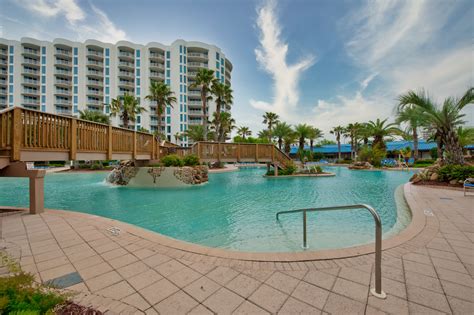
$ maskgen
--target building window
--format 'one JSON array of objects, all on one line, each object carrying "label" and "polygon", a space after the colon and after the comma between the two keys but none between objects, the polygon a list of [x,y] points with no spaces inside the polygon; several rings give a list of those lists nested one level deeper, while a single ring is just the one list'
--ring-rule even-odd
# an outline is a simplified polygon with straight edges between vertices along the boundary
[{"label": "building window", "polygon": [[42,48],[42,54],[45,55],[46,53],[46,48],[44,45]]},{"label": "building window", "polygon": [[167,77],[170,77],[170,70],[167,70],[166,74],[167,72]]},{"label": "building window", "polygon": [[168,59],[166,63],[167,68],[170,68],[170,62]]},{"label": "building window", "polygon": [[42,65],[45,65],[46,63],[46,56],[42,56],[42,60],[41,58],[42,62]]},{"label": "building window", "polygon": [[179,47],[180,53],[184,52],[183,51],[183,47],[181,44]]},{"label": "building window", "polygon": [[42,84],[45,84],[46,82],[46,76],[42,76],[41,81]]},{"label": "building window", "polygon": [[180,55],[180,63],[184,62],[182,60],[182,55]]},{"label": "building window", "polygon": [[170,59],[170,51],[166,51],[166,58],[169,59]]},{"label": "building window", "polygon": [[77,55],[78,53],[78,48],[76,47],[74,47],[74,55]]},{"label": "building window", "polygon": [[76,67],[74,67],[74,75],[77,75],[78,73],[78,68]]},{"label": "building window", "polygon": [[44,84],[41,88],[41,93],[46,93],[46,87]]},{"label": "building window", "polygon": [[140,58],[140,50],[136,50],[136,57],[139,58]]},{"label": "building window", "polygon": [[111,88],[107,87],[105,89],[105,93],[108,94],[110,94],[110,90],[109,89]]},{"label": "building window", "polygon": [[105,80],[106,85],[109,85],[110,79],[109,77],[106,77]]},{"label": "building window", "polygon": [[10,54],[14,54],[14,46],[10,46],[9,49]]},{"label": "building window", "polygon": [[110,59],[108,58],[106,58],[105,61],[106,66],[109,66],[110,64]]},{"label": "building window", "polygon": [[140,61],[138,58],[136,61],[136,66],[139,67],[140,67]]},{"label": "building window", "polygon": [[141,88],[139,87],[137,87],[136,90],[137,91],[136,94],[139,95],[140,95]]},{"label": "building window", "polygon": [[74,86],[74,94],[77,94],[78,92],[78,87],[76,86]]},{"label": "building window", "polygon": [[76,77],[78,76],[74,77],[74,84],[78,84],[78,77]]},{"label": "building window", "polygon": [[74,57],[74,65],[78,65],[78,57]]},{"label": "building window", "polygon": [[110,71],[109,67],[108,69],[107,67],[105,70],[106,75],[109,75]]},{"label": "building window", "polygon": [[136,69],[136,76],[139,77],[140,77],[141,73],[140,69]]},{"label": "building window", "polygon": [[109,57],[110,53],[110,49],[108,48],[106,48],[105,51],[106,56]]},{"label": "building window", "polygon": [[136,83],[139,87],[140,85],[140,78],[136,78]]},{"label": "building window", "polygon": [[219,60],[220,58],[220,56],[218,52],[216,52],[216,59]]}]

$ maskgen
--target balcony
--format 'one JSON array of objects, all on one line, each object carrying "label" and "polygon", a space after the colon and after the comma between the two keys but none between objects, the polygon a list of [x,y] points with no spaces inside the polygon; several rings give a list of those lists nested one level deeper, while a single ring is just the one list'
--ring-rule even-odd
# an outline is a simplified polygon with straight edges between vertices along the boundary
[{"label": "balcony", "polygon": [[202,116],[203,114],[202,110],[189,110],[188,113],[189,116]]},{"label": "balcony", "polygon": [[96,106],[103,106],[103,103],[99,100],[92,99],[88,99],[86,102],[87,105]]},{"label": "balcony", "polygon": [[1,90],[0,88],[0,95],[7,95],[7,89],[6,88],[2,88]]},{"label": "balcony", "polygon": [[38,98],[38,100],[30,99],[24,99],[22,103],[23,106],[40,106],[40,102]]},{"label": "balcony", "polygon": [[88,56],[103,57],[103,52],[92,50],[88,49],[87,53],[86,55]]},{"label": "balcony", "polygon": [[31,48],[25,47],[24,47],[23,51],[23,55],[39,56],[39,50]]},{"label": "balcony", "polygon": [[55,85],[62,86],[69,86],[67,87],[71,86],[72,82],[71,80],[56,79],[55,81]]},{"label": "balcony", "polygon": [[119,86],[123,86],[130,87],[134,88],[135,85],[133,81],[120,80],[118,84]]},{"label": "balcony", "polygon": [[202,107],[202,102],[200,101],[188,101],[188,106],[198,106]]},{"label": "balcony", "polygon": [[134,63],[125,61],[119,61],[118,66],[121,67],[129,68],[133,69],[134,67]]},{"label": "balcony", "polygon": [[165,59],[165,58],[164,54],[156,52],[151,52],[150,55],[150,59],[154,59],[164,61]]},{"label": "balcony", "polygon": [[55,91],[55,95],[68,96],[72,96],[72,91],[67,89],[56,89]]},{"label": "balcony", "polygon": [[[39,96],[39,89],[23,88],[23,90],[22,94],[27,95]],[[6,93],[6,90],[5,91]]]},{"label": "balcony", "polygon": [[104,63],[100,61],[99,61],[88,59],[86,63],[87,66],[97,67],[99,68],[103,68]]},{"label": "balcony", "polygon": [[40,80],[27,78],[24,78],[23,80],[23,84],[28,85],[38,86],[40,84]]},{"label": "balcony", "polygon": [[121,77],[134,78],[134,72],[126,71],[119,71],[119,72],[118,76]]},{"label": "balcony", "polygon": [[68,115],[72,115],[72,108],[66,108],[56,107],[55,111],[57,114]]},{"label": "balcony", "polygon": [[30,65],[39,66],[40,64],[39,60],[38,60],[31,58],[23,58],[23,60],[22,64]]},{"label": "balcony", "polygon": [[6,71],[8,70],[0,69],[0,76],[7,76],[8,72]]},{"label": "balcony", "polygon": [[71,57],[72,53],[72,52],[73,51],[64,49],[56,48],[55,55],[58,56]]},{"label": "balcony", "polygon": [[189,90],[188,93],[188,95],[199,96],[201,96],[201,92],[197,90]]},{"label": "balcony", "polygon": [[153,68],[155,68],[160,69],[164,71],[165,67],[164,68],[164,64],[156,62],[150,62],[150,66],[148,67]]},{"label": "balcony", "polygon": [[188,121],[188,125],[200,125],[202,124],[202,120],[200,119],[189,119]]},{"label": "balcony", "polygon": [[1,48],[0,51],[0,55],[7,55],[7,49],[3,48]]},{"label": "balcony", "polygon": [[0,59],[0,65],[7,65],[8,64],[6,59]]},{"label": "balcony", "polygon": [[189,69],[190,68],[208,68],[208,64],[207,63],[195,62],[189,62],[187,64]]},{"label": "balcony", "polygon": [[88,80],[87,83],[88,86],[102,87],[101,88],[103,87],[103,81],[97,80]]},{"label": "balcony", "polygon": [[188,77],[196,77],[197,73],[196,71],[188,71],[187,73]]},{"label": "balcony", "polygon": [[0,79],[0,85],[7,85],[7,80],[3,79]]},{"label": "balcony", "polygon": [[72,107],[72,102],[71,100],[61,99],[56,99],[55,104],[55,105],[66,106]]},{"label": "balcony", "polygon": [[88,69],[87,74],[88,76],[102,78],[103,76],[103,71],[94,70],[92,69]]},{"label": "balcony", "polygon": [[119,52],[118,56],[122,58],[134,59],[134,54],[131,52],[123,51],[119,51]]},{"label": "balcony", "polygon": [[103,96],[103,91],[94,90],[88,89],[86,94],[88,95]]},{"label": "balcony", "polygon": [[163,80],[165,79],[165,75],[162,73],[154,72],[150,72],[150,79],[159,79]]},{"label": "balcony", "polygon": [[57,75],[68,76],[68,77],[72,76],[72,71],[63,69],[55,69],[55,70],[54,74]]},{"label": "balcony", "polygon": [[187,56],[188,58],[188,60],[208,60],[208,54],[201,53],[195,52],[188,52]]},{"label": "balcony", "polygon": [[118,96],[122,97],[123,96],[127,94],[128,95],[134,95],[134,93],[133,89],[131,90],[122,90],[118,92]]},{"label": "balcony", "polygon": [[68,60],[56,59],[55,61],[55,65],[61,65],[71,67],[72,65],[73,64],[69,61]]}]

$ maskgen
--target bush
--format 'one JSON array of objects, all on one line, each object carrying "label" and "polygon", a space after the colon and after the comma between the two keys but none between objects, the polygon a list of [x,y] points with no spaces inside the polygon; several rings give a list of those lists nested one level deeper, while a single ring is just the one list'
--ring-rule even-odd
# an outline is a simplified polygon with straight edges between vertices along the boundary
[{"label": "bush", "polygon": [[0,277],[0,314],[53,314],[52,310],[58,305],[65,303],[66,297],[49,288],[35,284],[33,275],[22,271],[10,258],[0,253],[0,257],[4,266],[5,264],[9,270],[14,275],[5,277]]},{"label": "bush", "polygon": [[90,166],[91,171],[92,170],[100,170],[104,169],[104,166],[99,162],[97,162],[95,163]]},{"label": "bush", "polygon": [[448,182],[452,180],[464,181],[465,179],[474,177],[474,166],[464,165],[447,165],[442,167],[441,167],[438,172],[439,177],[438,180],[441,181]]},{"label": "bush", "polygon": [[184,162],[179,156],[175,155],[171,154],[173,155],[168,155],[164,157],[161,159],[161,163],[166,167],[170,167],[172,166],[176,167],[180,167],[184,166]]},{"label": "bush", "polygon": [[[297,168],[295,164],[292,162],[288,163],[283,169],[278,170],[278,175],[292,175],[296,172]],[[274,170],[271,170],[267,172],[266,175],[271,176],[275,175],[275,174]]]},{"label": "bush", "polygon": [[339,164],[350,164],[352,163],[352,159],[339,159],[334,163]]},{"label": "bush", "polygon": [[364,145],[359,152],[359,160],[364,162],[368,162],[374,166],[376,167],[380,167],[382,159],[386,157],[386,151],[382,149],[381,149],[377,146],[371,147],[365,146]]},{"label": "bush", "polygon": [[91,167],[91,165],[89,164],[79,164],[79,169],[90,169]]},{"label": "bush", "polygon": [[417,167],[426,167],[432,165],[434,162],[435,161],[430,159],[427,159],[423,160],[419,160],[415,161],[414,166]]},{"label": "bush", "polygon": [[433,160],[439,159],[438,158],[438,151],[436,147],[431,149],[430,150],[430,155]]},{"label": "bush", "polygon": [[200,164],[200,160],[199,160],[198,156],[194,155],[188,155],[184,157],[183,161],[185,166],[196,166]]}]

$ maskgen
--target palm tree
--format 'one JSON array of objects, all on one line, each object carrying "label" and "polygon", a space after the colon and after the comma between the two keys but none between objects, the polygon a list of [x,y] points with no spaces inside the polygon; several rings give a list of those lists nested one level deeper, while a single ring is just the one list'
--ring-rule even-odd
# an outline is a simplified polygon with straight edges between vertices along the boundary
[{"label": "palm tree", "polygon": [[463,148],[468,145],[474,143],[474,128],[472,127],[467,127],[459,126],[457,130],[457,134],[459,138],[459,142],[461,147]]},{"label": "palm tree", "polygon": [[165,111],[166,105],[173,107],[173,104],[176,103],[176,98],[168,85],[163,82],[151,81],[149,89],[150,94],[145,97],[145,99],[156,102],[156,113],[158,121],[157,124],[157,128],[159,132],[157,134],[157,140],[161,143],[161,131],[162,133],[161,124],[162,120],[161,118]]},{"label": "palm tree", "polygon": [[284,147],[284,149],[285,153],[289,154],[291,150],[291,145],[292,145],[298,141],[298,137],[297,133],[292,130],[291,131],[291,132],[287,134],[287,135],[283,137]]},{"label": "palm tree", "polygon": [[313,148],[314,140],[318,139],[319,138],[323,137],[323,132],[319,129],[314,127],[310,127],[310,132],[308,136],[310,143],[310,149],[311,155],[313,152]]},{"label": "palm tree", "polygon": [[464,123],[462,119],[465,115],[460,112],[468,105],[474,103],[474,88],[470,87],[461,98],[448,97],[444,101],[442,105],[438,105],[433,102],[425,91],[416,92],[410,91],[398,97],[400,111],[407,106],[413,106],[421,109],[426,117],[425,124],[431,128],[437,136],[438,148],[441,142],[444,144],[446,155],[446,160],[448,164],[464,164],[463,149],[460,143],[456,128]]},{"label": "palm tree", "polygon": [[299,140],[299,150],[304,150],[304,148],[305,140],[310,138],[312,130],[312,127],[306,124],[299,124],[295,126],[295,133],[296,133]]},{"label": "palm tree", "polygon": [[285,122],[279,122],[275,124],[272,135],[277,138],[278,146],[280,150],[282,149],[284,138],[293,133],[293,131],[290,125]]},{"label": "palm tree", "polygon": [[211,85],[215,79],[213,70],[201,68],[197,72],[195,81],[190,87],[194,88],[199,87],[201,92],[202,108],[203,114],[204,140],[207,140],[208,126],[207,101],[212,99],[208,94],[211,88]]},{"label": "palm tree", "polygon": [[233,102],[233,97],[232,95],[233,91],[229,86],[219,82],[220,81],[214,80],[212,83],[211,90],[211,94],[214,96],[216,105],[216,113],[215,120],[216,118],[218,124],[220,124],[221,107],[224,105],[229,106],[231,106]]},{"label": "palm tree", "polygon": [[369,121],[366,125],[367,133],[374,138],[372,145],[372,147],[377,147],[381,149],[385,149],[386,147],[384,141],[385,137],[401,133],[400,130],[395,123],[386,124],[388,118],[381,121],[378,117],[375,121]]},{"label": "palm tree", "polygon": [[175,141],[177,145],[179,140],[180,141],[181,141],[183,137],[183,134],[179,132],[176,132],[174,135]]},{"label": "palm tree", "polygon": [[203,141],[204,141],[204,137],[205,133],[204,130],[204,126],[200,125],[192,125],[188,127],[188,128],[184,133],[184,135],[194,142]]},{"label": "palm tree", "polygon": [[138,99],[131,95],[126,92],[123,96],[112,100],[110,106],[112,116],[119,114],[123,122],[123,126],[125,129],[129,129],[129,123],[130,121],[134,122],[136,119],[136,115],[146,111],[146,109],[140,106]]},{"label": "palm tree", "polygon": [[270,112],[266,112],[263,116],[264,120],[263,121],[264,124],[267,124],[268,128],[268,136],[269,134],[268,140],[271,141],[272,134],[273,128],[274,125],[279,122],[279,117],[276,113]]},{"label": "palm tree", "polygon": [[341,126],[335,126],[330,132],[330,133],[335,135],[338,148],[338,160],[341,160],[341,143],[340,141],[345,129]]},{"label": "palm tree", "polygon": [[345,138],[350,138],[351,152],[351,159],[354,159],[356,155],[357,151],[357,147],[360,134],[359,134],[361,130],[363,125],[359,123],[355,122],[357,123],[352,123],[348,124],[345,128],[344,134],[343,134]]},{"label": "palm tree", "polygon": [[214,134],[215,140],[219,142],[223,142],[227,139],[228,135],[235,127],[235,120],[230,116],[232,115],[228,112],[223,112],[220,114],[220,118],[218,120],[218,113],[214,111],[213,115],[213,119],[211,122],[211,130],[212,130]]},{"label": "palm tree", "polygon": [[241,126],[242,127],[238,127],[237,132],[238,135],[242,137],[243,140],[247,139],[246,138],[246,136],[251,136],[252,133],[249,127]]},{"label": "palm tree", "polygon": [[417,107],[407,106],[402,109],[397,110],[397,114],[396,123],[399,124],[406,123],[408,128],[412,131],[410,133],[413,141],[413,145],[414,153],[413,157],[416,161],[419,155],[418,146],[419,141],[418,140],[418,129],[422,126],[423,120],[423,112]]},{"label": "palm tree", "polygon": [[260,139],[265,141],[266,142],[270,142],[271,140],[271,133],[268,129],[264,129],[260,131],[259,131],[257,135]]},{"label": "palm tree", "polygon": [[110,124],[110,120],[109,116],[99,111],[93,110],[85,110],[83,111],[79,111],[80,117],[80,119],[99,123],[106,124]]}]

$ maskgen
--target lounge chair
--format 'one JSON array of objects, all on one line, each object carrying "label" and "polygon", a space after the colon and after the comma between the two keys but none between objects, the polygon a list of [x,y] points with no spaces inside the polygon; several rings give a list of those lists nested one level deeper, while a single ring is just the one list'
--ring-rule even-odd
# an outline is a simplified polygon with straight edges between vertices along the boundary
[{"label": "lounge chair", "polygon": [[413,166],[415,161],[415,159],[413,158],[409,158],[408,161],[408,166]]},{"label": "lounge chair", "polygon": [[466,196],[466,194],[469,189],[473,189],[474,191],[474,178],[467,178],[464,182],[463,184],[464,196]]}]

